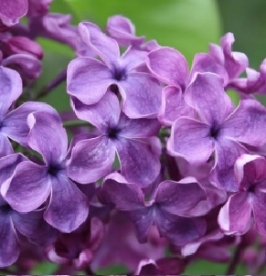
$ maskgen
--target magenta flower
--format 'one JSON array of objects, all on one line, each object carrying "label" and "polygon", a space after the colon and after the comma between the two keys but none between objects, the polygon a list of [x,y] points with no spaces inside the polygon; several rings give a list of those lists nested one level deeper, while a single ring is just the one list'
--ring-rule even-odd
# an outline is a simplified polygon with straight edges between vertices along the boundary
[{"label": "magenta flower", "polygon": [[253,219],[258,232],[262,235],[266,236],[266,217],[264,209],[266,202],[266,161],[264,157],[256,155],[243,154],[236,162],[235,167],[235,173],[237,181],[237,192],[230,196],[226,204],[221,209],[219,215],[219,225],[226,234],[244,234],[249,230],[253,223]]},{"label": "magenta flower", "polygon": [[83,103],[87,105],[91,105],[100,101],[109,87],[115,92],[118,90],[123,100],[123,111],[129,118],[156,117],[160,103],[161,97],[161,89],[156,79],[147,73],[138,71],[139,65],[144,65],[147,52],[135,50],[130,47],[120,58],[119,48],[116,41],[102,33],[98,26],[91,23],[80,23],[79,30],[83,42],[99,56],[101,61],[93,58],[85,57],[81,57],[74,60],[69,64],[67,74],[67,90],[72,98],[76,98]]},{"label": "magenta flower", "polygon": [[236,160],[239,156],[248,151],[244,145],[259,147],[265,143],[266,137],[266,132],[264,130],[266,126],[266,110],[259,102],[252,98],[241,100],[239,106],[235,109],[229,97],[224,91],[222,79],[217,75],[210,73],[198,73],[187,89],[185,95],[185,99],[190,106],[195,109],[198,115],[197,119],[185,117],[181,117],[175,121],[172,127],[171,134],[167,147],[170,154],[176,156],[180,156],[186,159],[190,164],[197,164],[207,162],[213,152],[215,152],[215,165],[211,174],[211,182],[217,186],[230,191],[237,191],[238,185],[234,176],[233,167]]}]

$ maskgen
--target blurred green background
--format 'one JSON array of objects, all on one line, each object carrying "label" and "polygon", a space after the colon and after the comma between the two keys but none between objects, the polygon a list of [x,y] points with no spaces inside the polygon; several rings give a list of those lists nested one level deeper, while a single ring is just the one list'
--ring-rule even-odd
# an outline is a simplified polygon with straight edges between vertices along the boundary
[{"label": "blurred green background", "polygon": [[[266,0],[260,0],[168,0],[164,1],[160,0],[54,0],[51,9],[52,12],[66,13],[72,14],[74,24],[87,20],[97,23],[104,29],[109,16],[117,14],[121,14],[130,18],[136,27],[137,35],[145,35],[147,39],[156,39],[161,45],[174,47],[183,53],[187,58],[190,64],[195,53],[208,51],[208,43],[218,43],[221,36],[229,31],[234,33],[236,41],[234,48],[235,51],[241,51],[247,54],[249,58],[251,67],[258,69],[259,65],[266,55]],[[37,84],[37,90],[55,77],[58,73],[64,69],[70,60],[74,57],[74,53],[67,47],[54,42],[47,41],[43,39],[38,40],[42,45],[45,52],[43,74]],[[196,263],[184,272],[187,274],[225,274],[227,264],[220,264],[216,265],[205,261]],[[50,103],[60,111],[69,109],[69,99],[65,92],[65,84],[62,84],[46,98],[41,99]],[[35,273],[49,274],[49,266],[42,266],[41,270],[36,269]],[[246,273],[244,266],[239,266],[235,273],[240,274]],[[103,273],[121,273],[124,271],[114,270],[103,271]]]}]

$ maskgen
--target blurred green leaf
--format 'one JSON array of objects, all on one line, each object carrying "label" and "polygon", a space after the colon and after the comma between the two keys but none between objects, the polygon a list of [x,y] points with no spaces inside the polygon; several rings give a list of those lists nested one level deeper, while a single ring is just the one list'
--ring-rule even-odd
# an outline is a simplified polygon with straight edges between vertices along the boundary
[{"label": "blurred green leaf", "polygon": [[50,262],[45,262],[37,264],[33,270],[31,270],[31,274],[40,275],[45,275],[54,274],[54,273],[58,267],[58,265]]},{"label": "blurred green leaf", "polygon": [[138,35],[144,35],[149,39],[156,39],[162,45],[175,47],[180,51],[191,61],[195,53],[203,51],[207,51],[208,43],[213,42],[218,42],[220,37],[220,23],[219,14],[216,6],[216,2],[212,0],[199,1],[189,0],[170,0],[166,1],[156,0],[114,0],[110,1],[102,0],[87,0],[84,6],[84,0],[65,0],[72,8],[79,17],[96,23],[105,28],[108,17],[118,14],[121,14],[131,19],[135,25]]}]

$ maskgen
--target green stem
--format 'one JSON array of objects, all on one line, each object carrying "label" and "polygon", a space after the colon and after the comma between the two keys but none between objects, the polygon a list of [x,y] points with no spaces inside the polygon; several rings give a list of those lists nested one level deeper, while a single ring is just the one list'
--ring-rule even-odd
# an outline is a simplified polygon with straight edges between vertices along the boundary
[{"label": "green stem", "polygon": [[67,121],[63,122],[63,126],[67,128],[68,127],[72,127],[85,126],[87,127],[92,126],[87,122],[79,120],[73,120],[71,121]]}]

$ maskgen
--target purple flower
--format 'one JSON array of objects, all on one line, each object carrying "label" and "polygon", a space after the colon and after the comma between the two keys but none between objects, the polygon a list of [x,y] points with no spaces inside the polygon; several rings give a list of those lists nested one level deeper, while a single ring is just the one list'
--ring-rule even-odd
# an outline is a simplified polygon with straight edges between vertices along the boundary
[{"label": "purple flower", "polygon": [[233,168],[236,159],[243,153],[248,152],[244,145],[259,147],[265,143],[266,133],[264,130],[266,126],[266,110],[259,102],[252,98],[241,100],[239,106],[235,109],[229,97],[224,91],[222,79],[217,75],[210,73],[198,73],[187,89],[185,95],[185,99],[189,105],[197,111],[198,119],[183,117],[176,120],[172,127],[171,134],[167,147],[170,154],[176,156],[180,156],[186,159],[189,163],[194,164],[206,163],[209,159],[214,150],[215,154],[215,165],[211,173],[211,182],[215,185],[229,191],[236,191],[238,186],[234,175]]},{"label": "purple flower", "polygon": [[194,59],[190,73],[189,73],[187,61],[183,55],[178,51],[169,47],[161,47],[148,54],[147,63],[148,68],[157,79],[168,85],[168,86],[163,89],[161,106],[158,115],[159,120],[166,126],[170,126],[179,116],[189,116],[193,111],[186,103],[183,97],[183,93],[185,93],[187,87],[196,72],[211,72],[216,73],[222,76],[226,79],[226,73],[223,67],[216,62],[210,55],[202,53],[197,54]]},{"label": "purple flower", "polygon": [[38,152],[42,155],[44,164],[37,164],[28,160],[20,163],[14,170],[12,176],[2,186],[1,191],[3,196],[14,209],[20,212],[28,212],[34,210],[44,203],[49,197],[49,202],[44,214],[44,219],[51,225],[62,232],[70,232],[78,228],[85,220],[88,214],[88,203],[85,196],[69,178],[66,171],[65,158],[66,158],[68,141],[66,132],[62,126],[61,121],[58,114],[54,111],[53,113],[41,112],[37,112],[31,113],[28,117],[28,123],[30,130],[28,137],[28,144],[30,148]]},{"label": "purple flower", "polygon": [[81,119],[89,122],[97,128],[99,133],[97,137],[80,141],[73,147],[70,158],[68,162],[68,174],[74,180],[80,183],[87,183],[96,181],[110,173],[113,164],[115,159],[115,154],[117,153],[121,166],[122,173],[129,181],[136,182],[143,187],[148,185],[155,180],[160,171],[159,153],[155,152],[158,147],[158,141],[155,136],[159,130],[160,126],[156,119],[129,119],[125,114],[121,112],[118,99],[112,92],[108,91],[98,104],[87,106],[76,100],[73,102],[76,115]]},{"label": "purple flower", "polygon": [[242,53],[238,52],[232,52],[232,45],[235,41],[234,36],[232,33],[227,33],[221,38],[220,42],[221,46],[219,46],[215,44],[210,44],[209,48],[209,52],[212,57],[221,65],[225,68],[226,71],[228,76],[227,79],[227,83],[230,87],[230,83],[238,78],[244,71],[248,66],[249,61],[246,55]]},{"label": "purple flower", "polygon": [[266,217],[264,207],[266,203],[266,160],[261,156],[244,154],[236,160],[235,169],[235,173],[237,181],[237,192],[230,196],[227,202],[220,211],[219,216],[219,225],[226,234],[243,234],[247,232],[252,225],[253,221],[252,216],[254,219],[255,225],[259,233],[265,236],[266,234]]},{"label": "purple flower", "polygon": [[156,117],[160,103],[161,97],[161,89],[156,79],[149,74],[137,70],[140,65],[144,65],[147,52],[135,50],[130,47],[120,58],[119,48],[116,41],[102,33],[99,27],[91,23],[80,23],[79,30],[83,42],[99,56],[102,61],[87,57],[81,57],[74,60],[69,64],[67,74],[67,90],[70,95],[87,105],[91,105],[100,101],[109,87],[116,93],[118,90],[123,100],[123,110],[127,116],[131,118],[152,117]]},{"label": "purple flower", "polygon": [[1,0],[0,20],[3,24],[7,26],[11,26],[18,23],[20,18],[27,14],[28,6],[28,0],[11,0],[13,1],[7,0]]},{"label": "purple flower", "polygon": [[0,156],[3,156],[13,152],[11,144],[8,138],[9,138],[19,143],[24,146],[27,146],[27,136],[29,132],[29,128],[27,124],[27,116],[32,112],[38,110],[40,111],[51,112],[52,108],[48,105],[44,103],[34,102],[26,102],[16,109],[9,111],[14,101],[16,101],[22,92],[22,83],[21,79],[19,75],[16,71],[6,68],[0,66],[0,78],[1,82],[0,91],[0,119],[1,123],[0,140]]},{"label": "purple flower", "polygon": [[206,228],[206,224],[205,220],[197,217],[208,212],[212,207],[208,199],[204,190],[199,185],[194,178],[186,178],[177,182],[168,180],[161,182],[158,186],[155,192],[147,202],[139,184],[128,183],[121,175],[114,173],[107,177],[101,187],[99,196],[102,202],[106,204],[113,204],[117,210],[126,212],[136,227],[137,236],[140,242],[145,242],[152,225],[156,225],[161,236],[168,238],[174,244],[179,246],[184,245],[196,239],[205,234]]},{"label": "purple flower", "polygon": [[[4,199],[0,194],[0,241],[1,245],[0,250],[0,267],[4,267],[13,264],[17,259],[19,255],[20,249],[18,232],[19,233],[32,239],[39,242],[49,238],[53,233],[53,231],[43,220],[43,213],[41,210],[28,213],[22,213],[18,212],[11,207]],[[17,165],[24,161],[26,158],[20,154],[12,154],[1,158],[0,163],[0,186],[11,176]]]}]

